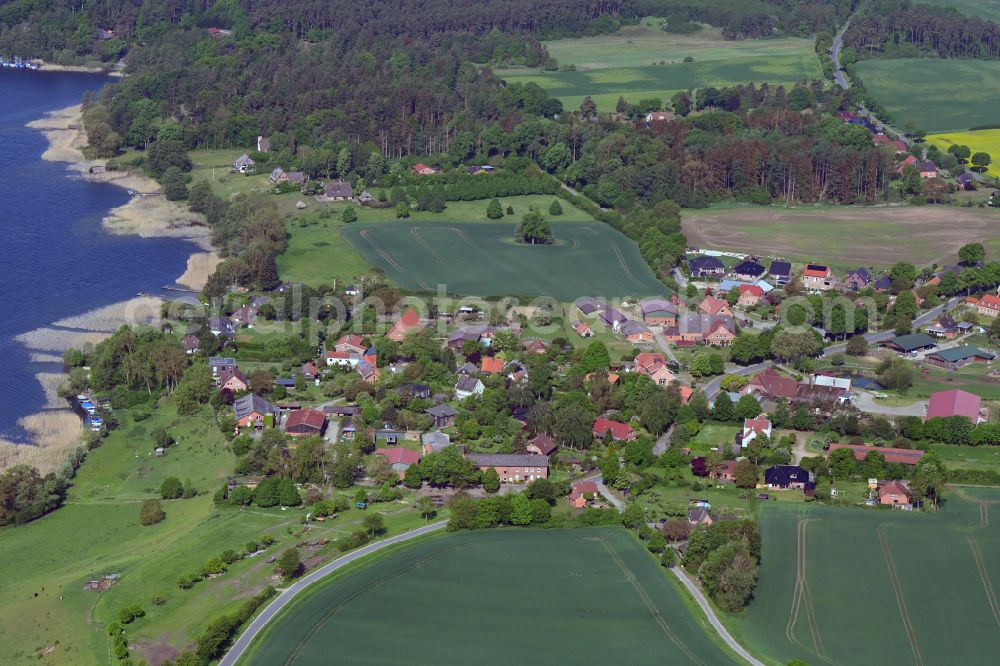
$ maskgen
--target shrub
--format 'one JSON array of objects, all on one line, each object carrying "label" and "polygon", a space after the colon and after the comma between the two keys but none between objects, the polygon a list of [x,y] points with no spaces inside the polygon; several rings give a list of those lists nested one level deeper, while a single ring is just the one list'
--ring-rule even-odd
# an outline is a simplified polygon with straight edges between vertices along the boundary
[{"label": "shrub", "polygon": [[140,511],[140,521],[142,525],[147,526],[157,524],[165,519],[165,513],[161,505],[159,500],[151,499],[143,502]]},{"label": "shrub", "polygon": [[141,618],[145,616],[145,611],[137,605],[121,608],[118,614],[119,622],[124,625],[132,623],[136,619]]},{"label": "shrub", "polygon": [[165,479],[162,483],[160,489],[160,494],[162,498],[167,500],[181,498],[184,493],[184,488],[180,479],[172,476]]}]

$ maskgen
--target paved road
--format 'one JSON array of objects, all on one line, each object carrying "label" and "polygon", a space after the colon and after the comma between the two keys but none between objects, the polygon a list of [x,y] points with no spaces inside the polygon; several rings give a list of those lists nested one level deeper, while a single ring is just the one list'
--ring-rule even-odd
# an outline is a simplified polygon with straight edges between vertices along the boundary
[{"label": "paved road", "polygon": [[735,640],[718,618],[702,592],[677,566],[669,568],[692,595],[699,606],[705,614],[709,622],[726,644],[743,659],[754,666],[765,666],[762,662],[755,658],[740,644]]},{"label": "paved road", "polygon": [[[727,374],[742,375],[753,375],[771,366],[770,361],[744,367],[734,366],[726,370]],[[725,375],[714,378],[705,385],[702,390],[710,401],[718,391],[720,387],[721,382]]]},{"label": "paved road", "polygon": [[219,662],[220,666],[234,666],[247,649],[250,644],[270,620],[307,587],[340,568],[348,564],[383,548],[442,529],[447,525],[448,521],[439,521],[425,526],[360,548],[323,566],[309,574],[281,592],[248,627]]},{"label": "paved road", "polygon": [[654,331],[654,338],[660,350],[671,360],[679,366],[680,364],[664,337],[661,331]]},{"label": "paved road", "polygon": [[654,456],[662,456],[667,450],[670,439],[674,430],[675,424],[672,424],[656,441],[652,449]]},{"label": "paved road", "polygon": [[[913,322],[913,328],[915,329],[930,323],[936,320],[943,314],[955,308],[962,303],[963,297],[956,296],[938,306],[915,318]],[[864,336],[869,343],[876,343],[885,341],[897,336],[892,330],[875,333],[869,333]],[[823,356],[828,356],[838,352],[844,352],[846,349],[846,343],[835,344],[824,349]]]},{"label": "paved road", "polygon": [[835,68],[834,75],[836,84],[845,90],[849,89],[849,84],[846,78],[845,73],[840,64],[839,59],[840,52],[842,47],[843,37],[849,25],[849,18],[848,20],[834,38],[830,52],[831,57]]}]

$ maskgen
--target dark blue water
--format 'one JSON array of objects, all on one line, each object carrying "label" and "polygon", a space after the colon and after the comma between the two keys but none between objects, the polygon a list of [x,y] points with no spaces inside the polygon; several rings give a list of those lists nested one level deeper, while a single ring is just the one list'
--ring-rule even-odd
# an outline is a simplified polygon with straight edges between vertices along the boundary
[{"label": "dark blue water", "polygon": [[6,299],[0,311],[0,436],[12,439],[24,438],[16,423],[20,417],[38,411],[45,403],[44,395],[34,376],[36,372],[51,371],[59,366],[29,362],[29,351],[14,340],[15,336],[72,315],[132,297],[139,291],[157,292],[163,285],[170,284],[182,273],[194,245],[177,239],[142,239],[132,236],[112,236],[103,231],[101,221],[110,209],[128,201],[127,191],[115,186],[88,182],[65,170],[67,165],[39,159],[47,144],[41,133],[24,126],[49,111],[77,104],[86,90],[98,90],[109,80],[101,75],[0,70],[0,267]]}]

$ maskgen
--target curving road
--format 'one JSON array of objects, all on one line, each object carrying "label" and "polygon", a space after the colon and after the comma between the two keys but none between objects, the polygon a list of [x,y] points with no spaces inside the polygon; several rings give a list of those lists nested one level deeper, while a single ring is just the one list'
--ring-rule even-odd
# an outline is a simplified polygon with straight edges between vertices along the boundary
[{"label": "curving road", "polygon": [[843,37],[849,25],[850,20],[848,20],[834,38],[830,52],[831,58],[834,65],[834,76],[836,84],[845,90],[849,89],[849,84],[846,79],[844,71],[841,67],[839,59],[840,51],[842,47]]},{"label": "curving road", "polygon": [[447,526],[448,521],[438,521],[414,530],[373,543],[353,551],[317,569],[285,589],[256,617],[219,662],[220,666],[234,666],[246,651],[252,641],[271,620],[300,593],[306,588],[346,565],[383,548],[442,529]]},{"label": "curving road", "polygon": [[678,567],[674,566],[669,569],[691,594],[701,609],[705,614],[709,622],[722,639],[735,653],[754,666],[765,666],[762,662],[755,658],[739,643],[735,640],[718,618],[702,592]]}]

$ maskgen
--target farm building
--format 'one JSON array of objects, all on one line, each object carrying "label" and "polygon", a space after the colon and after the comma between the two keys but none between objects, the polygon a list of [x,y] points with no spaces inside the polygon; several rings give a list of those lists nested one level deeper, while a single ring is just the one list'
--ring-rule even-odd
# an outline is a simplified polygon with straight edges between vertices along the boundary
[{"label": "farm building", "polygon": [[433,418],[433,426],[438,429],[452,427],[455,422],[455,417],[457,413],[454,408],[445,403],[427,409],[425,412]]},{"label": "farm building", "polygon": [[884,456],[886,463],[896,463],[908,465],[916,465],[924,455],[924,451],[917,449],[906,449],[887,447],[879,447],[870,445],[831,443],[829,449],[831,453],[840,449],[847,449],[852,451],[856,461],[864,461],[868,454],[872,452],[878,452]]},{"label": "farm building", "polygon": [[643,321],[647,324],[651,325],[672,326],[676,325],[677,320],[678,308],[676,304],[664,299],[655,298],[643,300],[640,304],[643,315]]},{"label": "farm building", "polygon": [[733,316],[727,300],[708,295],[699,305],[699,310],[703,313],[709,315],[716,315]]},{"label": "farm building", "polygon": [[974,346],[966,345],[929,353],[925,357],[925,361],[929,364],[949,370],[956,370],[972,363],[983,363],[988,364],[994,361],[996,355],[992,352],[982,350]]},{"label": "farm building", "polygon": [[400,318],[386,335],[388,339],[398,342],[403,342],[408,335],[417,331],[423,328],[423,324],[417,312],[411,308],[407,308]]},{"label": "farm building", "polygon": [[249,428],[260,429],[273,426],[280,413],[278,408],[263,398],[254,394],[250,394],[236,400],[233,405],[233,409],[238,429]]},{"label": "farm building", "polygon": [[926,420],[938,417],[964,416],[968,418],[975,424],[986,420],[981,414],[981,398],[977,395],[958,389],[952,389],[931,394],[927,410]]},{"label": "farm building", "polygon": [[448,434],[438,431],[435,431],[422,434],[421,439],[423,454],[427,455],[431,453],[438,452],[451,445],[450,438]]},{"label": "farm building", "polygon": [[296,437],[318,435],[322,435],[326,427],[326,416],[323,412],[312,409],[301,409],[290,412],[285,421],[284,428],[286,433],[291,436]]},{"label": "farm building", "polygon": [[910,353],[934,348],[937,344],[934,339],[923,333],[913,333],[899,336],[880,344],[899,353]]},{"label": "farm building", "polygon": [[548,457],[543,455],[521,454],[493,454],[469,453],[464,457],[485,471],[490,468],[496,470],[502,482],[528,482],[548,477]]},{"label": "farm building", "polygon": [[415,451],[401,447],[391,447],[387,448],[376,448],[376,454],[385,458],[389,463],[393,471],[397,473],[402,479],[407,468],[418,463],[420,459],[420,454]]}]

